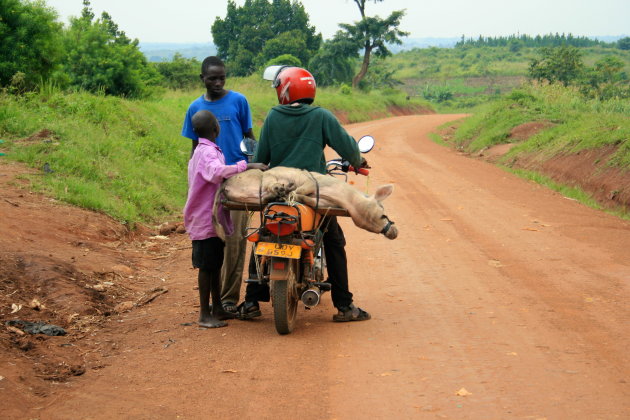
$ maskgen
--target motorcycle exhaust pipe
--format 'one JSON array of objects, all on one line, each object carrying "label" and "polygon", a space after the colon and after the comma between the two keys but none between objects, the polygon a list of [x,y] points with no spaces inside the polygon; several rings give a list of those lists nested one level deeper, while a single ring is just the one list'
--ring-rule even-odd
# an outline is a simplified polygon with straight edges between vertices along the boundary
[{"label": "motorcycle exhaust pipe", "polygon": [[301,300],[308,308],[313,307],[319,304],[320,300],[320,293],[319,289],[314,287],[309,289],[302,293]]}]

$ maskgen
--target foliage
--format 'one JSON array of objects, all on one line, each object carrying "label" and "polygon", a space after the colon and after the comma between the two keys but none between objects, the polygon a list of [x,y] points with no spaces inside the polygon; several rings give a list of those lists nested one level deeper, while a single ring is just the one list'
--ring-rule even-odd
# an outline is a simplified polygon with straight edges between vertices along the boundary
[{"label": "foliage", "polygon": [[321,41],[321,34],[317,34],[314,26],[309,25],[309,18],[301,2],[286,0],[275,0],[270,3],[268,0],[245,0],[243,6],[237,6],[233,0],[228,0],[226,18],[216,18],[211,28],[214,43],[217,47],[217,55],[230,63],[228,70],[231,76],[245,76],[253,73],[257,68],[271,59],[283,54],[290,54],[298,58],[303,63],[307,63],[320,47]]},{"label": "foliage", "polygon": [[556,48],[542,48],[543,59],[533,59],[529,68],[530,78],[551,83],[561,82],[564,86],[573,85],[578,86],[580,90],[585,96],[602,100],[614,98],[630,98],[630,85],[627,75],[624,71],[624,63],[620,58],[613,56],[607,56],[597,61],[593,67],[585,66],[581,59],[582,54],[576,47],[560,47]]},{"label": "foliage", "polygon": [[623,71],[624,67],[624,62],[617,57],[610,56],[599,60],[595,63],[594,67],[586,69],[580,87],[581,92],[586,96],[603,100],[607,100],[615,98],[630,98],[630,85],[627,74]]},{"label": "foliage", "polygon": [[317,53],[310,61],[308,67],[310,71],[314,76],[319,86],[327,86],[351,82],[354,69],[353,59],[359,56],[353,42],[348,39],[341,33],[337,31],[337,35],[330,40],[325,41],[320,49]]},{"label": "foliage", "polygon": [[378,59],[371,63],[370,71],[360,83],[359,87],[364,90],[369,90],[387,88],[393,88],[403,84],[394,77],[395,70],[383,59]]},{"label": "foliage", "polygon": [[427,84],[423,90],[422,95],[426,100],[439,103],[451,100],[453,97],[453,91],[447,86],[433,86]]},{"label": "foliage", "polygon": [[582,74],[584,67],[582,60],[582,53],[576,47],[568,46],[563,46],[555,48],[542,48],[541,51],[542,58],[532,60],[529,69],[529,74],[530,78],[551,83],[559,82],[566,86],[578,79]]},{"label": "foliage", "polygon": [[545,124],[547,128],[519,144],[503,157],[503,161],[508,162],[520,153],[528,154],[537,153],[547,157],[559,153],[576,153],[583,150],[603,147],[609,145],[617,146],[617,152],[609,159],[608,165],[630,170],[630,124],[627,117],[630,113],[630,102],[626,100],[613,100],[605,101],[585,99],[575,88],[557,84],[545,86],[533,86],[525,87],[487,105],[463,122],[453,138],[457,145],[469,151],[477,151],[490,146],[510,142],[509,134],[514,127],[527,122],[537,121]]},{"label": "foliage", "polygon": [[[354,24],[338,24],[343,29],[337,33],[337,37],[341,37],[350,41],[355,46],[354,51],[363,51],[363,57],[361,66],[358,72],[354,77],[352,81],[353,87],[357,88],[368,72],[372,52],[378,57],[386,57],[392,55],[386,44],[402,44],[401,38],[408,35],[408,33],[400,30],[399,27],[405,10],[396,11],[392,12],[387,18],[383,19],[377,16],[373,17],[369,17],[365,15],[365,5],[367,0],[354,0],[360,11],[362,19]],[[384,0],[374,0],[376,3]]]},{"label": "foliage", "polygon": [[296,57],[290,54],[283,54],[272,59],[267,62],[266,66],[279,65],[298,66],[302,66],[301,61]]},{"label": "foliage", "polygon": [[617,44],[617,48],[618,48],[622,50],[630,50],[630,37],[625,37],[623,38],[618,40]]},{"label": "foliage", "polygon": [[84,7],[80,18],[71,18],[70,26],[64,38],[67,54],[64,60],[64,71],[68,78],[69,85],[74,88],[94,92],[102,91],[107,94],[134,97],[141,97],[150,94],[150,87],[158,83],[160,76],[153,66],[148,65],[146,58],[138,48],[138,39],[130,40],[123,31],[119,31],[118,27],[107,13],[103,12],[101,18],[95,20],[88,0],[83,0]]},{"label": "foliage", "polygon": [[588,47],[600,45],[605,45],[606,43],[598,40],[580,36],[575,37],[571,33],[567,34],[551,34],[533,36],[525,34],[493,37],[484,37],[480,35],[477,39],[470,38],[466,39],[463,35],[460,41],[456,43],[455,48],[476,47],[483,47],[487,46],[492,47],[500,47],[519,45],[527,47],[556,47],[561,46]]},{"label": "foliage", "polygon": [[184,58],[180,53],[175,53],[172,60],[169,62],[165,62],[153,63],[153,65],[162,77],[162,85],[171,89],[180,89],[193,88],[200,85],[199,78],[194,76],[201,73],[201,63],[194,58]]},{"label": "foliage", "polygon": [[58,65],[61,54],[61,24],[57,22],[57,14],[42,1],[0,0],[0,86],[7,86],[13,81],[14,87],[18,80],[13,78],[18,72],[23,75],[18,77],[21,90],[32,89],[40,80],[49,78]]},{"label": "foliage", "polygon": [[297,59],[299,64],[308,62],[310,56],[303,33],[297,30],[293,30],[284,32],[274,38],[267,41],[257,59],[258,67],[262,66],[270,60],[280,56],[291,56]]}]

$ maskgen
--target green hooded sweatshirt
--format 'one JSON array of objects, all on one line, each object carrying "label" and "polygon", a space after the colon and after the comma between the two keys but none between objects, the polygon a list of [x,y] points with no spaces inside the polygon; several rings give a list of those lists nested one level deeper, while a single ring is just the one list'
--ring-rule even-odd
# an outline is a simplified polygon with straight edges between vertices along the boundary
[{"label": "green hooded sweatshirt", "polygon": [[267,164],[271,167],[282,166],[297,168],[326,174],[326,162],[323,149],[327,146],[332,147],[343,159],[348,160],[350,164],[358,168],[361,163],[361,156],[356,141],[345,130],[333,114],[325,109],[304,104],[295,106],[287,105],[280,105],[272,108],[265,120],[261,132],[257,150],[253,161]]}]

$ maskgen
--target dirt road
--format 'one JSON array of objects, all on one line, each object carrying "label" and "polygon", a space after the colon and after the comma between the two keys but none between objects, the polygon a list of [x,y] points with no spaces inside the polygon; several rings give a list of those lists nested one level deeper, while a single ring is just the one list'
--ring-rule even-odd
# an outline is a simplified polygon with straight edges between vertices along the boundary
[{"label": "dirt road", "polygon": [[[205,330],[180,324],[196,321],[195,272],[190,267],[186,235],[170,236],[170,254],[150,262],[157,271],[156,281],[169,287],[169,292],[138,309],[114,316],[90,339],[101,343],[102,365],[53,388],[45,397],[13,409],[17,418],[64,419],[190,419],[213,418],[242,419],[392,419],[396,418],[507,419],[630,419],[630,359],[630,224],[517,178],[488,163],[465,156],[431,142],[426,134],[457,115],[431,115],[394,118],[347,126],[352,135],[373,134],[378,144],[368,159],[373,168],[368,190],[385,183],[395,183],[395,193],[383,203],[401,232],[394,242],[356,228],[344,219],[354,301],[374,316],[368,323],[334,324],[329,295],[312,311],[299,310],[295,333],[283,337],[274,331],[270,304],[263,304],[263,317],[250,322],[232,321],[227,329]],[[365,189],[365,179],[355,178],[357,188]]]}]

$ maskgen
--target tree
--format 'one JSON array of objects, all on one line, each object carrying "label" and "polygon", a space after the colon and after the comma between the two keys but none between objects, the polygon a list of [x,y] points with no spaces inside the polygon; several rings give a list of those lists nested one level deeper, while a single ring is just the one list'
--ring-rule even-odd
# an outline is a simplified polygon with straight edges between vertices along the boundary
[{"label": "tree", "polygon": [[542,56],[540,59],[534,59],[530,62],[529,71],[529,77],[541,81],[547,81],[551,83],[561,82],[565,87],[574,82],[582,75],[584,69],[584,65],[581,58],[582,54],[578,48],[570,46],[562,46],[553,48],[542,48],[540,52]]},{"label": "tree", "polygon": [[630,50],[630,37],[626,37],[619,39],[617,42],[617,47],[622,50]]},{"label": "tree", "polygon": [[624,63],[619,57],[609,56],[599,60],[595,63],[594,67],[585,69],[580,91],[588,97],[595,97],[601,100],[605,100],[613,98],[627,98],[630,94],[630,85],[627,76],[623,71]]},{"label": "tree", "polygon": [[182,89],[196,87],[200,84],[199,78],[195,76],[201,72],[201,64],[197,59],[193,58],[188,59],[184,57],[179,53],[175,53],[171,61],[169,62],[161,62],[153,64],[158,72],[163,76],[163,85],[171,89]]},{"label": "tree", "polygon": [[296,57],[292,55],[288,54],[283,54],[268,61],[265,65],[266,66],[281,65],[294,66],[298,67],[302,65],[301,61]]},{"label": "tree", "polygon": [[[392,12],[385,20],[377,16],[368,18],[365,14],[365,7],[367,0],[353,0],[358,6],[361,16],[361,20],[353,25],[344,23],[339,25],[345,33],[345,36],[353,42],[356,46],[356,51],[363,50],[363,57],[361,66],[359,71],[354,77],[352,81],[353,87],[357,87],[368,71],[370,63],[371,54],[373,53],[378,57],[386,57],[392,54],[385,44],[402,44],[401,37],[409,35],[408,33],[398,29],[405,10],[396,11]],[[376,3],[384,0],[373,0]]]},{"label": "tree", "polygon": [[298,30],[292,30],[290,31],[284,32],[276,37],[267,41],[257,59],[259,66],[262,66],[270,60],[283,55],[290,55],[298,59],[302,63],[307,63],[309,59],[309,52],[302,32]]},{"label": "tree", "polygon": [[319,51],[310,61],[308,65],[310,71],[317,81],[318,85],[324,86],[351,82],[353,75],[354,68],[352,60],[358,56],[356,45],[350,40],[339,30],[333,39],[325,41]]},{"label": "tree", "polygon": [[158,83],[160,76],[156,69],[148,64],[144,54],[138,49],[138,39],[130,40],[123,31],[119,31],[109,14],[103,12],[101,18],[94,20],[94,15],[91,10],[89,0],[83,0],[84,7],[80,18],[72,18],[65,39],[67,54],[64,69],[69,79],[69,83],[73,87],[94,92],[102,90],[107,94],[135,97],[140,97],[149,94],[148,87]]},{"label": "tree", "polygon": [[234,76],[244,76],[253,73],[257,67],[282,54],[291,54],[306,64],[319,48],[322,40],[321,34],[316,33],[314,26],[309,25],[309,18],[300,2],[288,0],[273,0],[270,4],[269,0],[246,0],[242,6],[238,7],[233,0],[228,0],[226,18],[216,18],[211,28],[213,41],[217,48],[217,55],[228,63],[228,71]]},{"label": "tree", "polygon": [[0,86],[8,85],[17,72],[23,73],[25,88],[32,88],[39,82],[48,78],[58,65],[62,53],[61,34],[62,25],[57,22],[57,15],[55,11],[47,6],[41,1],[0,0]]}]

